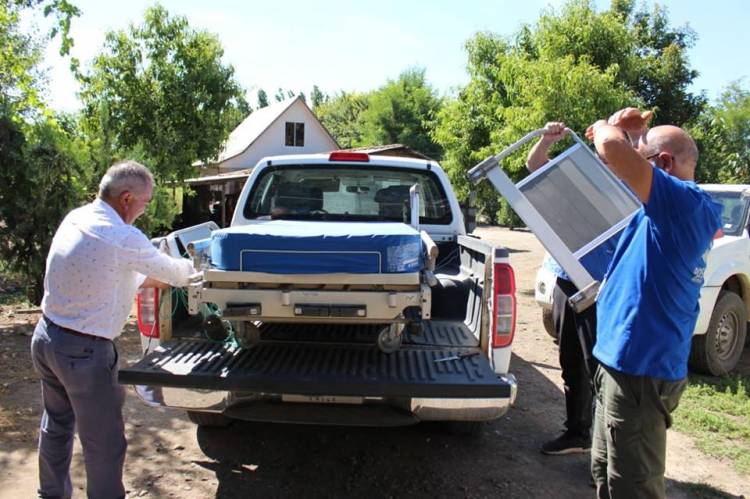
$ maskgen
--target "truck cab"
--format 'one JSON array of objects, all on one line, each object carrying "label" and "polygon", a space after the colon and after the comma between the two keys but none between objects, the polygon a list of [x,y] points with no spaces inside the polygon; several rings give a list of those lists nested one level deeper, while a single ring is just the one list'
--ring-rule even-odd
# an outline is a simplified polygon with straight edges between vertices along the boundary
[{"label": "truck cab", "polygon": [[[515,325],[515,280],[507,252],[466,233],[460,205],[443,170],[433,161],[371,155],[346,151],[327,154],[268,157],[258,162],[240,194],[231,225],[237,227],[284,219],[318,231],[323,236],[344,224],[356,224],[359,231],[368,224],[410,223],[409,190],[419,185],[419,215],[412,218],[437,246],[437,256],[428,280],[432,303],[421,328],[405,329],[398,349],[386,352],[376,346],[380,324],[353,319],[331,320],[331,311],[342,308],[334,304],[315,304],[315,308],[326,312],[328,321],[255,321],[245,317],[218,318],[233,331],[251,332],[244,342],[213,335],[204,317],[188,313],[184,290],[142,290],[138,297],[139,327],[144,353],[142,360],[120,372],[120,382],[137,386],[138,393],[149,404],[184,408],[195,423],[206,425],[226,424],[233,419],[261,421],[370,425],[404,425],[428,420],[449,421],[472,426],[501,417],[515,400],[517,383],[509,368]],[[186,255],[189,245],[211,234],[216,225],[204,224],[169,235],[163,244],[173,256]],[[291,289],[303,301],[308,278],[279,277],[279,301]],[[358,286],[354,284],[336,288],[336,296],[357,300]]]}]

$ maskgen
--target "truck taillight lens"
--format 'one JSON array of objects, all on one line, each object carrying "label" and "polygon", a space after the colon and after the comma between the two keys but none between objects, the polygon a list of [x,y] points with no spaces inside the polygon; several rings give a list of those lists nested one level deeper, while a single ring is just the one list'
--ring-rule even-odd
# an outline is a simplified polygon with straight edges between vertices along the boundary
[{"label": "truck taillight lens", "polygon": [[367,153],[347,151],[332,151],[329,156],[329,161],[361,162],[369,162],[370,159]]},{"label": "truck taillight lens", "polygon": [[141,335],[151,337],[159,337],[159,320],[158,315],[159,293],[159,289],[155,288],[141,288],[137,294],[137,318],[138,328]]},{"label": "truck taillight lens", "polygon": [[515,330],[516,320],[516,290],[514,273],[512,267],[506,263],[496,263],[493,269],[494,299],[493,303],[492,332],[493,336],[492,347],[497,348],[506,347],[512,343]]}]

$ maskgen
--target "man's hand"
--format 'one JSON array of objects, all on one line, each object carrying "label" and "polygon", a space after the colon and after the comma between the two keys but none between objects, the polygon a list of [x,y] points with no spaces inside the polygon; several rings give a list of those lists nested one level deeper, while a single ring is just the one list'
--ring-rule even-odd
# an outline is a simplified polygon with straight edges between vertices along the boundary
[{"label": "man's hand", "polygon": [[565,124],[562,122],[548,122],[544,128],[545,131],[543,136],[541,137],[541,141],[550,146],[555,143],[563,139],[565,134]]},{"label": "man's hand", "polygon": [[564,138],[565,132],[565,124],[562,122],[548,122],[544,128],[545,132],[529,152],[526,165],[529,171],[534,171],[549,161],[548,153],[550,146]]},{"label": "man's hand", "polygon": [[608,124],[615,126],[626,132],[635,148],[638,144],[640,137],[645,136],[648,131],[648,125],[654,115],[652,111],[645,111],[641,112],[638,108],[628,107],[615,112],[608,120]]},{"label": "man's hand", "polygon": [[603,125],[607,125],[607,121],[603,120],[598,120],[593,124],[588,127],[585,133],[586,138],[591,141],[593,142],[594,140],[594,136],[597,129]]},{"label": "man's hand", "polygon": [[169,284],[150,277],[146,277],[146,278],[140,287],[143,288],[150,288],[167,289],[171,287]]}]

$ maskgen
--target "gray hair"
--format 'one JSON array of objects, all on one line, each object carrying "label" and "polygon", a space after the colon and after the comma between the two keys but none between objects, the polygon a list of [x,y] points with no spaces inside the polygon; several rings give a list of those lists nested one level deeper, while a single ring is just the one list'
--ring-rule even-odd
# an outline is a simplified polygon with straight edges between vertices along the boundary
[{"label": "gray hair", "polygon": [[116,198],[125,191],[139,194],[146,190],[148,186],[153,186],[153,176],[147,167],[133,160],[126,160],[113,164],[107,171],[100,181],[98,197],[104,199]]}]

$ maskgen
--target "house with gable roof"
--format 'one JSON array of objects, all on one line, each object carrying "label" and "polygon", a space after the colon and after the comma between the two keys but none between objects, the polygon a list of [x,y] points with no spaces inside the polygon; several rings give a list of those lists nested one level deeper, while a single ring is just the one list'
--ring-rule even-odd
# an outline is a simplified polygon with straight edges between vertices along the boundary
[{"label": "house with gable roof", "polygon": [[302,98],[298,97],[285,100],[254,111],[231,132],[221,152],[215,162],[205,165],[200,165],[202,177],[253,168],[259,160],[266,156],[290,154],[320,153],[339,149],[337,142],[323,126]]},{"label": "house with gable roof", "polygon": [[175,227],[188,226],[212,219],[222,227],[228,225],[234,210],[235,203],[244,184],[252,169],[263,157],[276,155],[316,153],[332,151],[339,148],[337,142],[323,126],[302,98],[298,96],[254,111],[243,120],[230,134],[216,160],[206,164],[197,162],[201,176],[185,181],[193,190],[195,195],[183,198],[182,214]]}]

